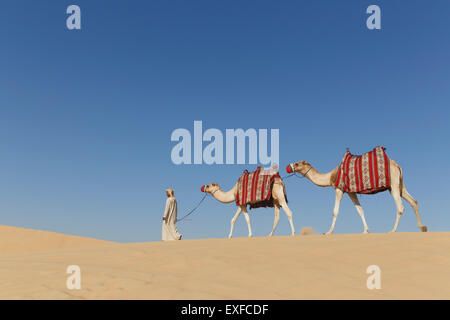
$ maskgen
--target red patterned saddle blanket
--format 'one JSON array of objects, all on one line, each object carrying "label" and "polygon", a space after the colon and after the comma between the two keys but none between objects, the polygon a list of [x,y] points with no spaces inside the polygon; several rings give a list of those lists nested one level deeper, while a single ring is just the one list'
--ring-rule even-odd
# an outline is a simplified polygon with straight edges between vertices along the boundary
[{"label": "red patterned saddle blanket", "polygon": [[[264,204],[261,206],[271,206],[271,188],[274,178],[280,177],[278,172],[274,172],[270,170],[262,170],[262,167],[258,167],[256,171],[252,172],[245,171],[241,176],[238,181],[236,196],[236,206],[259,203]],[[258,207],[257,205],[252,207]]]},{"label": "red patterned saddle blanket", "polygon": [[388,189],[391,183],[390,178],[390,172],[389,159],[385,152],[385,148],[381,146],[378,146],[370,152],[360,155],[353,155],[347,150],[339,167],[335,184],[335,187],[347,192],[367,194],[376,193]]}]

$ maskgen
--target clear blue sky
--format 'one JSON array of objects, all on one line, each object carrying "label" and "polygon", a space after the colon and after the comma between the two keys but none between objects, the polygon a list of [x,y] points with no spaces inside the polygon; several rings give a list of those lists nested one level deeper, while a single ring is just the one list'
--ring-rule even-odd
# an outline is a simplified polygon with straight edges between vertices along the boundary
[{"label": "clear blue sky", "polygon": [[[407,189],[419,202],[423,222],[433,231],[450,230],[449,120],[450,84],[450,2],[446,0],[426,1],[246,1],[203,0],[183,1],[166,0],[142,1],[70,0],[38,1],[6,0],[1,3],[0,18],[0,224],[53,231],[125,242],[160,240],[166,187],[175,188],[181,217],[201,199],[200,185],[217,181],[225,189],[231,188],[243,170],[254,166],[230,165],[173,165],[170,159],[172,131],[177,128],[193,129],[193,120],[202,120],[204,128],[274,128],[280,130],[280,161],[283,169],[288,162],[307,160],[322,172],[332,170],[340,161],[347,146],[354,153],[363,153],[378,145],[386,146],[388,155],[402,166]],[[297,233],[303,226],[312,226],[318,233],[327,231],[331,222],[334,192],[331,188],[319,188],[308,181],[291,178],[285,183]],[[223,205],[209,197],[190,221],[178,224],[185,238],[227,237],[235,204]],[[361,200],[371,232],[384,232],[391,229],[395,220],[395,204],[387,192],[372,196],[362,196]],[[364,229],[350,199],[344,197],[335,233],[359,233]],[[265,236],[270,232],[273,221],[273,209],[259,209],[250,213],[255,236]],[[66,27],[66,8],[71,4],[80,5],[82,12],[82,31],[69,31]],[[382,30],[370,31],[366,28],[366,7],[375,3],[381,7]],[[405,201],[406,210],[397,231],[418,231],[413,211]],[[290,234],[286,216],[282,213],[276,235]],[[246,236],[248,230],[241,216],[235,227],[235,236]]]}]

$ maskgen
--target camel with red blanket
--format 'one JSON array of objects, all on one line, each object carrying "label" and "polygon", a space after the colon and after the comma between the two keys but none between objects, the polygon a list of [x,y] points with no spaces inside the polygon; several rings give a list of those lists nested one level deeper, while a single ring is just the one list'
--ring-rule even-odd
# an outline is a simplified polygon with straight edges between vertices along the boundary
[{"label": "camel with red blanket", "polygon": [[227,191],[222,191],[220,187],[217,183],[202,186],[200,191],[209,193],[218,201],[224,203],[236,202],[237,207],[237,211],[231,221],[231,229],[228,237],[231,238],[233,233],[234,225],[241,212],[243,212],[248,226],[249,237],[253,236],[250,222],[250,218],[247,209],[248,204],[250,209],[262,207],[274,207],[275,214],[273,227],[269,236],[272,236],[280,219],[280,208],[283,208],[288,218],[293,236],[295,233],[292,216],[292,212],[288,207],[285,187],[284,182],[277,172],[263,171],[259,166],[256,171],[250,173],[245,171],[231,190]]},{"label": "camel with red blanket", "polygon": [[318,186],[325,187],[333,186],[336,192],[336,196],[332,223],[330,229],[324,234],[332,234],[338,214],[341,200],[344,193],[348,194],[362,220],[364,227],[364,233],[369,233],[369,229],[364,217],[364,212],[358,200],[357,193],[364,194],[373,194],[388,190],[394,199],[397,209],[397,214],[395,223],[393,229],[389,232],[395,232],[398,226],[400,218],[404,211],[404,207],[401,198],[405,199],[414,209],[418,222],[418,226],[423,232],[427,232],[427,227],[422,224],[419,213],[418,202],[407,192],[404,182],[401,167],[393,160],[388,158],[385,152],[385,148],[378,146],[372,151],[360,156],[356,156],[351,154],[348,149],[340,165],[330,172],[323,174],[314,169],[311,164],[305,161],[296,162],[288,165],[286,169],[288,173],[298,172]]}]

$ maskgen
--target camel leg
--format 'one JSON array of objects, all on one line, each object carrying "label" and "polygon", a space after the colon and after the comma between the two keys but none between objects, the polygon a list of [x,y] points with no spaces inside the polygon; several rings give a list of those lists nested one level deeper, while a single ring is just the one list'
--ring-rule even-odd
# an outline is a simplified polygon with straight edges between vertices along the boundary
[{"label": "camel leg", "polygon": [[340,203],[343,195],[343,191],[339,189],[336,189],[336,193],[335,204],[333,212],[333,217],[332,224],[328,232],[324,233],[327,235],[333,233],[335,227],[335,223],[339,212]]},{"label": "camel leg", "polygon": [[293,216],[292,212],[288,206],[285,200],[283,198],[282,200],[280,203],[280,204],[282,208],[286,214],[290,224],[291,230],[291,235],[294,236],[295,234],[295,229],[293,224],[293,220],[292,216]]},{"label": "camel leg", "polygon": [[243,205],[242,210],[243,211],[248,227],[249,234],[248,237],[252,237],[252,232],[250,223],[250,219],[245,205],[244,207]]},{"label": "camel leg", "polygon": [[274,206],[274,222],[272,230],[269,236],[273,236],[273,234],[279,221],[280,217],[280,206],[276,204]]},{"label": "camel leg", "polygon": [[391,194],[394,199],[397,209],[397,214],[395,223],[393,229],[389,232],[396,232],[397,226],[398,228],[399,221],[404,211],[404,206],[401,199],[399,188],[392,188],[391,186]]},{"label": "camel leg", "polygon": [[369,229],[364,216],[364,211],[360,203],[356,193],[348,193],[349,196],[355,206],[356,209],[362,220],[364,227],[364,232],[362,233],[366,234],[369,233]]},{"label": "camel leg", "polygon": [[421,232],[425,232],[427,231],[427,227],[423,225],[420,218],[418,206],[418,202],[409,194],[403,182],[402,183],[402,188],[401,197],[403,197],[411,206],[414,209],[418,223],[418,227],[423,231]]},{"label": "camel leg", "polygon": [[240,207],[242,206],[238,207],[237,211],[234,217],[232,218],[231,223],[231,227],[230,232],[228,238],[232,239],[233,228],[234,230],[234,225],[241,212],[242,208]]},{"label": "camel leg", "polygon": [[279,219],[279,211],[280,207],[283,209],[286,214],[290,224],[292,237],[293,236],[295,235],[295,229],[293,223],[292,212],[288,206],[286,200],[285,192],[285,188],[284,184],[274,184],[272,191],[273,197],[276,202],[278,202],[278,209],[277,211],[277,206],[275,203],[275,216],[274,225],[271,233],[270,236],[273,235],[275,229],[278,223]]}]

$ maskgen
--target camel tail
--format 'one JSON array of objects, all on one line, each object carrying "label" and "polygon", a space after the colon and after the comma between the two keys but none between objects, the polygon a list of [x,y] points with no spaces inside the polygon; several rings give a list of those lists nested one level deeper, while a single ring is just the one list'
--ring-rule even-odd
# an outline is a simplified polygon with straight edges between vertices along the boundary
[{"label": "camel tail", "polygon": [[287,195],[286,188],[283,182],[283,190],[286,203],[287,204],[288,204],[288,200]]},{"label": "camel tail", "polygon": [[403,193],[406,192],[407,194],[406,186],[405,188],[404,182],[402,169],[397,163],[397,166],[400,172],[400,193],[403,198]]}]

